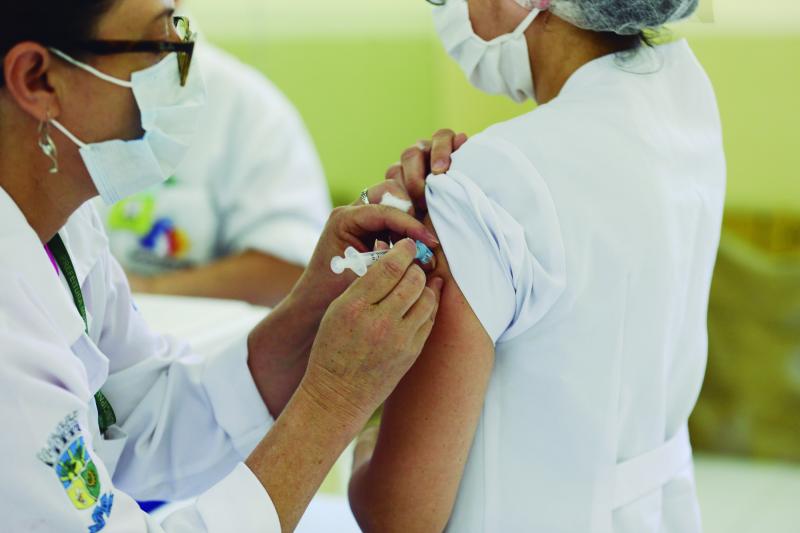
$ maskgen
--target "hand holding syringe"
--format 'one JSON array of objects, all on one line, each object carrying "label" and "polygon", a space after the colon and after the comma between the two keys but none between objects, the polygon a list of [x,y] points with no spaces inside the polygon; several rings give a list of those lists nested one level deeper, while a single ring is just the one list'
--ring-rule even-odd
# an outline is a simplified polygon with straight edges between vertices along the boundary
[{"label": "hand holding syringe", "polygon": [[[334,257],[331,262],[331,269],[336,274],[342,274],[346,269],[350,269],[360,277],[365,275],[369,267],[376,263],[390,251],[388,250],[378,250],[370,252],[361,253],[352,247],[348,247],[344,253],[344,257]],[[416,258],[421,264],[426,265],[432,261],[434,256],[432,251],[422,242],[416,240],[417,253]]]}]

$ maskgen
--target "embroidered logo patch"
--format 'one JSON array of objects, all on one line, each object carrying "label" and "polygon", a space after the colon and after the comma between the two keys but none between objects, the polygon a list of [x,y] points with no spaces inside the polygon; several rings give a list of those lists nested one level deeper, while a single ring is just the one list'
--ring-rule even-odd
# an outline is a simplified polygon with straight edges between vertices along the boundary
[{"label": "embroidered logo patch", "polygon": [[36,455],[42,462],[53,469],[71,503],[76,509],[81,511],[94,508],[92,515],[93,524],[89,525],[89,533],[96,533],[103,529],[113,504],[113,493],[101,494],[101,484],[98,470],[91,457],[78,422],[78,412],[73,412],[63,419],[50,436],[47,445]]}]

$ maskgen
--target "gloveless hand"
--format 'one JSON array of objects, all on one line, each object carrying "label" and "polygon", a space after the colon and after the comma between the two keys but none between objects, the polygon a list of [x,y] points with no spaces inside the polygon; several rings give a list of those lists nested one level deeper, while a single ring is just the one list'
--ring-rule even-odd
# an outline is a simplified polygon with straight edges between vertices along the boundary
[{"label": "gloveless hand", "polygon": [[365,421],[393,390],[418,357],[433,327],[443,280],[435,278],[426,285],[426,274],[414,262],[416,247],[412,240],[406,239],[396,244],[394,248],[331,305],[323,320],[314,344],[306,373],[300,386],[307,393],[332,410],[334,415],[349,421]]},{"label": "gloveless hand", "polygon": [[334,274],[331,269],[331,259],[336,256],[342,256],[346,248],[352,246],[360,252],[365,252],[373,249],[376,240],[384,239],[386,235],[395,235],[403,238],[407,237],[424,242],[430,249],[440,246],[434,234],[410,214],[391,207],[376,205],[352,205],[345,207],[339,207],[333,211],[307,268],[294,290],[293,299],[302,301],[307,312],[324,312],[333,300],[343,293],[355,279],[355,275],[348,271],[340,275]]},{"label": "gloveless hand", "polygon": [[418,218],[423,218],[427,212],[427,207],[425,199],[425,180],[431,174],[442,174],[449,170],[451,163],[451,155],[465,144],[469,138],[463,133],[458,134],[448,129],[443,129],[436,132],[430,140],[423,140],[402,152],[401,161],[391,166],[386,173],[386,180],[397,183],[406,193],[414,205],[415,213]]}]

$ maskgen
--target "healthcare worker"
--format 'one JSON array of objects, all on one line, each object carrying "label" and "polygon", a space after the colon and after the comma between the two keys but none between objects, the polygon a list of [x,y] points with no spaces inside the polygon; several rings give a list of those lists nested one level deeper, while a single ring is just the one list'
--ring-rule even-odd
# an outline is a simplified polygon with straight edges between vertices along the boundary
[{"label": "healthcare worker", "polygon": [[[82,532],[119,531],[291,532],[333,462],[414,361],[433,325],[441,283],[412,264],[418,245],[405,238],[360,280],[332,274],[329,261],[349,245],[362,249],[383,232],[400,233],[436,246],[428,229],[408,215],[384,206],[354,206],[334,211],[303,277],[286,300],[249,335],[208,358],[198,357],[184,344],[152,333],[135,307],[122,269],[111,255],[102,225],[89,199],[99,194],[110,203],[169,177],[186,151],[206,94],[201,79],[191,63],[194,41],[187,19],[173,20],[172,0],[40,0],[6,5],[0,18],[3,65],[0,94],[0,412],[6,430],[0,446],[6,480],[0,492],[2,531]],[[133,499],[178,499],[199,494],[196,503],[157,524],[140,510]]]},{"label": "healthcare worker", "polygon": [[[207,105],[200,113],[198,131],[184,160],[168,181],[107,208],[100,200],[96,203],[110,239],[111,250],[127,272],[133,290],[138,292],[238,299],[271,307],[287,295],[308,262],[331,208],[329,193],[316,150],[300,116],[289,100],[264,76],[202,39],[196,47],[194,62],[202,74],[207,90]],[[180,13],[191,9],[191,2],[175,2]]]},{"label": "healthcare worker", "polygon": [[[563,533],[698,533],[701,529],[686,422],[701,388],[707,355],[706,315],[709,290],[721,225],[726,171],[717,101],[708,78],[685,40],[650,47],[640,33],[693,14],[697,0],[448,0],[433,9],[434,23],[445,47],[477,88],[521,101],[536,99],[539,108],[473,136],[455,154],[448,174],[428,177],[426,197],[431,223],[443,245],[438,270],[446,279],[435,330],[416,364],[387,401],[379,430],[360,446],[350,490],[352,508],[364,531],[421,531]],[[418,181],[411,164],[424,152],[411,153],[389,175],[408,182]]]}]

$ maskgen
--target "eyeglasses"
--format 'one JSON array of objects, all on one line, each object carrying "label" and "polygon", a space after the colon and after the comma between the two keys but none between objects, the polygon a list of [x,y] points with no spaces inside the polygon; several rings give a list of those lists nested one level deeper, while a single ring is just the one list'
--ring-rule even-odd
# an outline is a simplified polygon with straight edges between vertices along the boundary
[{"label": "eyeglasses", "polygon": [[175,16],[173,20],[176,33],[181,41],[159,41],[91,40],[83,41],[73,44],[74,47],[89,53],[99,55],[109,55],[127,53],[176,53],[178,57],[178,66],[181,86],[185,86],[192,61],[197,34],[192,32],[189,19],[185,17]]}]

